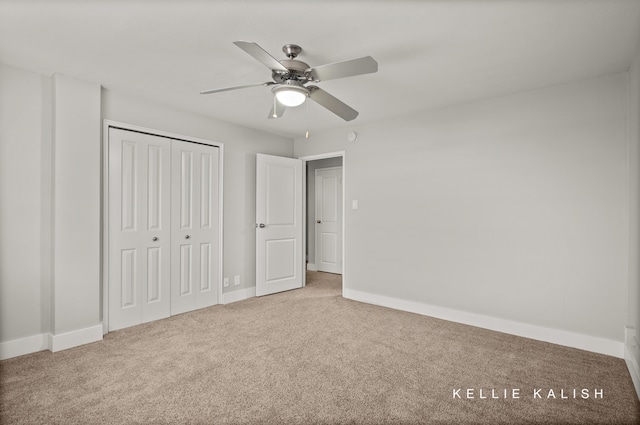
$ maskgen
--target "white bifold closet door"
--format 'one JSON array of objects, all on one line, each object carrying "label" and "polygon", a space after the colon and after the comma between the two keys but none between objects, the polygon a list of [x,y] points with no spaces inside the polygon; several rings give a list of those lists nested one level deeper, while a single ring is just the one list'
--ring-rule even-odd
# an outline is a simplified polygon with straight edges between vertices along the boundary
[{"label": "white bifold closet door", "polygon": [[171,248],[172,252],[171,269],[171,315],[177,314],[213,305],[218,303],[217,295],[219,234],[218,223],[218,149],[208,146],[174,140],[172,144],[172,204]]},{"label": "white bifold closet door", "polygon": [[108,268],[109,330],[114,330],[162,318],[218,303],[219,237],[219,217],[218,148],[120,129],[109,128],[109,155]]}]

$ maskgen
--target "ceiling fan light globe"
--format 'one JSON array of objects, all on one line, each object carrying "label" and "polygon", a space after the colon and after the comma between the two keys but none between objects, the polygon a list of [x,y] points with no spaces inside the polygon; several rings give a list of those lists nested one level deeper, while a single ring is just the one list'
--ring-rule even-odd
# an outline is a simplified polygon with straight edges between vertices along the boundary
[{"label": "ceiling fan light globe", "polygon": [[295,82],[287,81],[285,84],[274,87],[272,90],[278,102],[287,107],[295,107],[301,105],[306,99],[309,93],[309,92],[306,88]]},{"label": "ceiling fan light globe", "polygon": [[306,97],[306,93],[296,90],[284,89],[276,92],[276,97],[279,102],[284,105],[288,107],[295,107],[300,105],[305,102]]}]

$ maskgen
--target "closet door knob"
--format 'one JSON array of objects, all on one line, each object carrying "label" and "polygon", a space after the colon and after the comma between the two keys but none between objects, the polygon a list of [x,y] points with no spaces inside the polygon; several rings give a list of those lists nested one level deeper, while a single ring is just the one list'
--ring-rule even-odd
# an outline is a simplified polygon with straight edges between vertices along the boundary
[{"label": "closet door knob", "polygon": [[152,239],[154,242],[159,240],[159,238],[157,237],[153,237],[153,239]]},{"label": "closet door knob", "polygon": [[185,238],[186,239],[190,239],[190,235],[186,235]]}]

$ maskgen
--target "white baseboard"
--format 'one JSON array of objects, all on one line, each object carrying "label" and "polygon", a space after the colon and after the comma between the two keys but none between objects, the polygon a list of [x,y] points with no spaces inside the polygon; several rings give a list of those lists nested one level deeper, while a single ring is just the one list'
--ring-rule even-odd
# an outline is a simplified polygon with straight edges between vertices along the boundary
[{"label": "white baseboard", "polygon": [[0,360],[3,360],[45,350],[49,349],[48,340],[49,334],[41,334],[0,343]]},{"label": "white baseboard", "polygon": [[227,304],[239,301],[246,299],[256,297],[256,288],[254,287],[249,288],[228,292],[223,294],[222,304]]},{"label": "white baseboard", "polygon": [[102,340],[103,338],[103,328],[102,323],[91,327],[65,333],[54,335],[50,335],[50,344],[49,349],[53,352],[60,351],[86,344]]},{"label": "white baseboard", "polygon": [[626,327],[625,332],[625,353],[624,357],[639,399],[640,399],[640,347],[635,328]]},{"label": "white baseboard", "polygon": [[24,355],[46,350],[54,352],[60,351],[93,342],[99,341],[103,339],[103,328],[101,324],[92,327],[56,335],[48,333],[36,335],[24,338],[0,343],[0,360],[3,360]]},{"label": "white baseboard", "polygon": [[348,299],[391,308],[478,327],[570,347],[612,356],[624,359],[624,343],[603,338],[517,322],[484,315],[440,307],[427,304],[357,291],[343,288],[343,296]]},{"label": "white baseboard", "polygon": [[317,271],[317,267],[316,265],[311,263],[307,263],[307,270],[312,271]]}]

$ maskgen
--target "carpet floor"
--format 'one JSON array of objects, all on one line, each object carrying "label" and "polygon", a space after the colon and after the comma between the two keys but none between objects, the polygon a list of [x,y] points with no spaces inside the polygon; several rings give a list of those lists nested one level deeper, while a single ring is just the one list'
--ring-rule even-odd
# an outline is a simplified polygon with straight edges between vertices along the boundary
[{"label": "carpet floor", "polygon": [[4,424],[449,424],[640,424],[640,405],[624,361],[620,359],[348,300],[341,297],[341,276],[309,272],[306,288],[217,306],[110,333],[103,341],[56,353],[40,352],[0,362],[0,422]]}]

